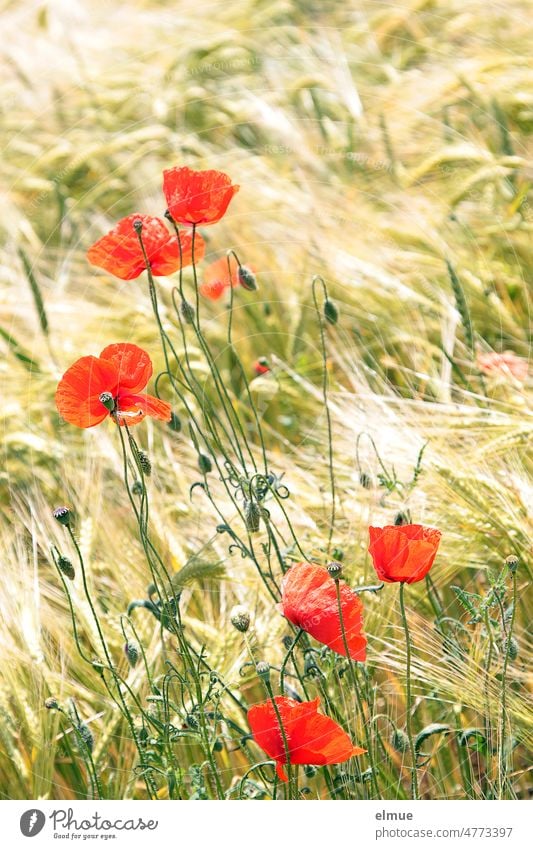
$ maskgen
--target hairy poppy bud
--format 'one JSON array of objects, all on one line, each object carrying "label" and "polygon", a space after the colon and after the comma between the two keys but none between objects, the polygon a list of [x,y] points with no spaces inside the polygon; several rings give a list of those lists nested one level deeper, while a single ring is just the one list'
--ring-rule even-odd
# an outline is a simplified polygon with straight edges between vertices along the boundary
[{"label": "hairy poppy bud", "polygon": [[245,519],[246,529],[251,533],[259,532],[260,525],[261,511],[258,504],[254,501],[245,502]]},{"label": "hairy poppy bud", "polygon": [[194,714],[188,714],[186,717],[186,724],[189,728],[193,730],[197,730],[199,727],[199,722],[197,718]]},{"label": "hairy poppy bud", "polygon": [[168,423],[169,428],[174,431],[177,432],[181,431],[182,428],[181,421],[177,415],[173,412],[171,412],[171,417]]},{"label": "hairy poppy bud", "polygon": [[80,723],[77,728],[78,732],[84,743],[89,752],[92,753],[94,745],[94,737],[91,731],[88,726],[84,723]]},{"label": "hairy poppy bud", "polygon": [[372,485],[372,480],[370,475],[366,472],[362,471],[359,476],[359,481],[361,486],[366,489],[370,489]]},{"label": "hairy poppy bud", "polygon": [[332,561],[327,565],[327,570],[330,576],[336,580],[340,578],[342,574],[343,568],[341,563],[337,561]]},{"label": "hairy poppy bud", "polygon": [[136,642],[132,641],[127,641],[124,645],[124,653],[130,666],[133,668],[137,665],[140,656],[140,652],[139,647]]},{"label": "hairy poppy bud", "polygon": [[268,682],[270,679],[270,666],[266,661],[261,661],[256,664],[256,671],[258,676],[264,680]]},{"label": "hairy poppy bud", "polygon": [[[518,657],[519,649],[519,645],[517,641],[514,637],[510,637],[507,641],[507,645],[506,647],[509,659],[513,661]],[[504,651],[505,649],[505,643],[504,645]]]},{"label": "hairy poppy bud", "polygon": [[239,265],[238,272],[238,279],[240,284],[245,290],[250,291],[254,291],[258,289],[258,286],[256,278],[254,274],[250,269],[243,265]]},{"label": "hairy poppy bud", "polygon": [[190,303],[183,299],[180,305],[180,311],[183,318],[185,322],[192,325],[194,323],[195,315],[195,309]]},{"label": "hairy poppy bud", "polygon": [[250,615],[247,609],[241,605],[235,605],[230,612],[230,620],[234,628],[241,633],[245,633],[248,629],[250,625]]},{"label": "hairy poppy bud", "polygon": [[133,495],[142,495],[143,491],[143,486],[141,482],[142,481],[136,480],[133,484],[131,490]]},{"label": "hairy poppy bud", "polygon": [[506,558],[505,562],[511,573],[516,573],[519,563],[519,558],[515,555],[511,555]]},{"label": "hairy poppy bud", "polygon": [[62,525],[66,527],[70,526],[71,517],[71,513],[68,507],[62,506],[54,509],[53,514],[54,518]]},{"label": "hairy poppy bud", "polygon": [[59,555],[57,562],[58,567],[62,574],[69,578],[72,581],[75,577],[75,570],[70,560],[62,555]]},{"label": "hairy poppy bud", "polygon": [[198,466],[201,473],[205,475],[212,471],[212,464],[210,459],[207,455],[199,454],[198,457]]},{"label": "hairy poppy bud", "polygon": [[139,466],[142,471],[147,478],[151,475],[152,467],[151,462],[146,452],[142,451],[139,451],[138,460]]},{"label": "hairy poppy bud", "polygon": [[50,697],[45,700],[44,704],[46,709],[50,710],[54,710],[59,709],[59,703],[56,697]]},{"label": "hairy poppy bud", "polygon": [[315,766],[311,765],[305,765],[304,768],[304,772],[307,778],[312,778],[316,775],[318,770]]},{"label": "hairy poppy bud", "polygon": [[390,739],[391,746],[397,751],[403,753],[407,752],[409,748],[409,739],[406,733],[401,729],[396,728],[392,733]]},{"label": "hairy poppy bud", "polygon": [[328,298],[324,301],[324,314],[326,321],[332,325],[336,325],[338,321],[339,316],[339,312],[338,308],[334,302]]},{"label": "hairy poppy bud", "polygon": [[111,393],[106,391],[100,394],[99,399],[105,408],[111,412],[113,412],[115,408],[115,401]]}]

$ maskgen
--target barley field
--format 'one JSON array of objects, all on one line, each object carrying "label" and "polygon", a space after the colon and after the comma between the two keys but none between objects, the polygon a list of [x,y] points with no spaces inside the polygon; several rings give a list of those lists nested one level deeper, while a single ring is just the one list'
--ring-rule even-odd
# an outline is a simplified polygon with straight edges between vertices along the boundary
[{"label": "barley field", "polygon": [[[2,0],[0,167],[1,216],[0,359],[2,407],[0,626],[0,792],[5,799],[411,799],[525,799],[531,794],[531,591],[533,504],[531,309],[533,257],[533,7],[528,1],[439,0],[240,0],[236,1],[144,0],[113,4],[105,0]],[[200,297],[201,335],[173,310],[176,275],[157,277],[160,329],[145,275],[124,281],[87,262],[86,251],[122,218],[137,213],[163,217],[162,171],[178,166],[222,171],[241,187],[219,224],[199,228],[206,247],[197,274],[231,250],[256,274],[257,290],[231,289],[231,302]],[[122,429],[109,420],[92,429],[75,428],[59,415],[54,399],[58,381],[74,361],[120,341],[148,350],[173,415],[170,425],[148,418],[131,431],[136,441],[128,460]],[[275,607],[284,570],[297,562],[342,563],[342,579],[363,602],[367,653],[364,664],[296,632]],[[367,753],[336,764],[294,766],[287,785],[274,774],[275,758],[252,737],[246,711],[275,692],[295,700],[320,698],[320,708]],[[424,581],[379,584],[368,549],[368,528],[412,524],[438,528],[442,535],[435,563]],[[190,412],[172,394],[164,346],[169,337],[191,376]],[[206,413],[229,435],[223,452],[194,423]],[[155,550],[167,577],[165,602],[149,568]],[[246,465],[265,488],[254,505]],[[61,525],[52,512],[67,504],[73,524]],[[74,581],[57,567],[61,556],[73,564]],[[184,269],[185,288],[195,302],[191,267]],[[236,604],[249,626],[234,626]],[[142,471],[135,465],[141,448],[148,458]]]}]

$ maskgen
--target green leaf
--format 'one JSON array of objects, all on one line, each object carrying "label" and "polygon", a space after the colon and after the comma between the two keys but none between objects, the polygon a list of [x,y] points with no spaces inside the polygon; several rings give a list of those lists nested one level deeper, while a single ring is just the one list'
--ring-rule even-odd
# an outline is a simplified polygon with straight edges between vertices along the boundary
[{"label": "green leaf", "polygon": [[470,750],[485,754],[487,746],[485,736],[481,729],[473,727],[463,730],[459,736],[458,741],[460,746],[468,747]]}]

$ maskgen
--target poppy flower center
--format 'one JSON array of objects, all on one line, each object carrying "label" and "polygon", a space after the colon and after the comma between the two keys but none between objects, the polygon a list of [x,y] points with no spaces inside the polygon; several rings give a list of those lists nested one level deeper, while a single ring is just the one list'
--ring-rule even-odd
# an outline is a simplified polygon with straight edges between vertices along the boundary
[{"label": "poppy flower center", "polygon": [[112,412],[115,410],[116,406],[115,400],[110,392],[107,391],[100,394],[99,399],[106,409]]}]

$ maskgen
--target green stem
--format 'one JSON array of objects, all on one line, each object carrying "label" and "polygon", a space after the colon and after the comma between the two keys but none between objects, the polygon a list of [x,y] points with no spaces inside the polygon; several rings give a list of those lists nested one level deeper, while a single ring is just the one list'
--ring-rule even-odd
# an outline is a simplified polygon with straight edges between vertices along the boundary
[{"label": "green stem", "polygon": [[377,799],[381,798],[377,776],[376,766],[374,761],[372,743],[370,735],[369,725],[367,722],[361,693],[352,658],[349,649],[343,615],[339,578],[334,578],[335,582],[338,610],[343,641],[345,651],[348,662],[362,724],[364,729],[365,737],[371,769],[372,777],[372,784]]},{"label": "green stem", "polygon": [[512,601],[512,613],[507,633],[505,635],[505,628],[503,618],[502,623],[505,636],[505,652],[502,672],[501,689],[501,720],[500,753],[499,789],[498,798],[500,799],[504,798],[505,786],[507,779],[507,773],[508,759],[505,752],[506,728],[508,719],[507,710],[507,672],[510,648],[513,632],[516,609],[517,595],[516,576],[513,572],[512,577],[513,584]]},{"label": "green stem", "polygon": [[402,621],[405,635],[406,645],[406,729],[408,738],[411,757],[411,793],[413,801],[419,799],[417,769],[417,761],[412,729],[412,705],[411,682],[411,646],[410,637],[404,602],[404,592],[405,582],[400,582],[400,604]]}]

